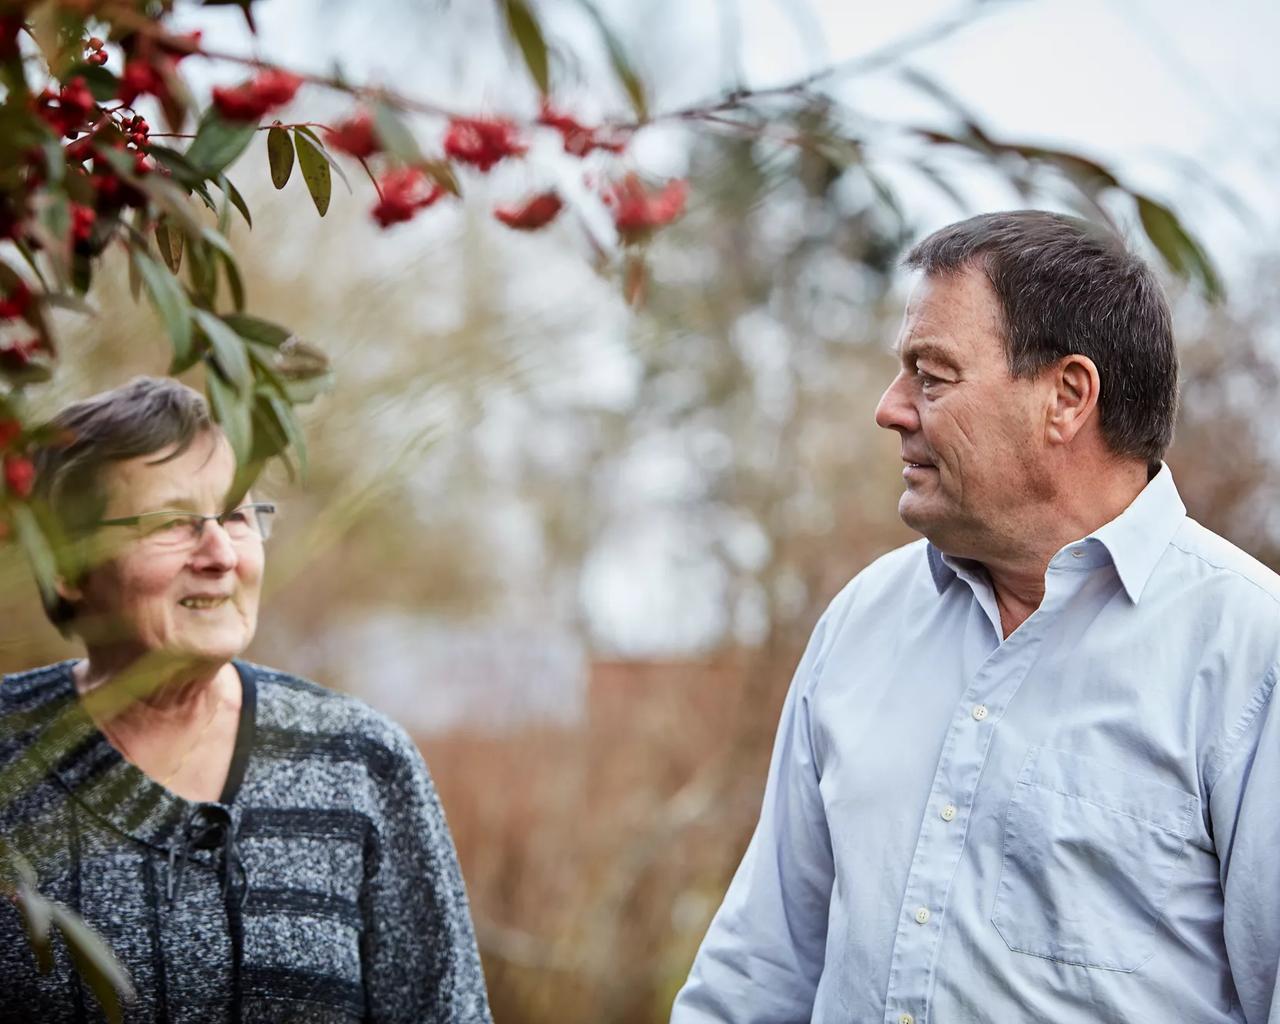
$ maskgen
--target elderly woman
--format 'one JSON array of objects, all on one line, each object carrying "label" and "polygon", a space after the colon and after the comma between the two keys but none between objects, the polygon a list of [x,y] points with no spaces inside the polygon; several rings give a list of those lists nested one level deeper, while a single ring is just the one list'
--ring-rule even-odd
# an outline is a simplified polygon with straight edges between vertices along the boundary
[{"label": "elderly woman", "polygon": [[[35,864],[43,894],[68,905],[101,932],[133,979],[138,994],[125,1019],[150,1022],[267,1021],[483,1022],[490,1018],[465,891],[441,808],[421,756],[402,730],[358,701],[240,659],[255,631],[272,505],[246,497],[227,507],[236,469],[233,453],[198,393],[169,380],[140,379],[67,408],[53,424],[62,442],[41,454],[37,487],[68,540],[91,555],[59,584],[58,601],[47,609],[56,626],[85,643],[85,657],[8,677],[0,687],[0,772],[21,782],[0,795],[0,836]],[[92,996],[58,942],[52,971],[39,973],[16,909],[0,902],[0,1020],[68,1022],[101,1018]],[[24,759],[33,770],[6,772]]]}]

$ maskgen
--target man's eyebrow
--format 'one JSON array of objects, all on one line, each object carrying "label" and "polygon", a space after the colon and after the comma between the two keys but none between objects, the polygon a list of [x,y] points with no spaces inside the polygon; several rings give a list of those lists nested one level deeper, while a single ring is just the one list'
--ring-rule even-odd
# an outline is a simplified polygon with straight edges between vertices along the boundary
[{"label": "man's eyebrow", "polygon": [[927,360],[942,364],[952,369],[961,369],[958,362],[950,350],[938,344],[931,342],[910,340],[901,348],[894,347],[896,354],[905,362],[909,360]]}]

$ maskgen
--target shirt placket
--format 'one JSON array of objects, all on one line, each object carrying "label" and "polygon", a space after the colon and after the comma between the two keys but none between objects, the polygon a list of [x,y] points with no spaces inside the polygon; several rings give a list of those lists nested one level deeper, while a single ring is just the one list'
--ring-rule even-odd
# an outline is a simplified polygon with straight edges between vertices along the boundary
[{"label": "shirt placket", "polygon": [[[928,1024],[928,1004],[938,946],[946,920],[950,884],[963,854],[971,812],[995,729],[1030,671],[1051,614],[1069,595],[1048,590],[1038,611],[987,656],[953,711],[926,806],[899,913],[886,995],[885,1024]],[[981,605],[994,607],[994,600],[980,600]],[[988,589],[982,598],[992,597]]]}]

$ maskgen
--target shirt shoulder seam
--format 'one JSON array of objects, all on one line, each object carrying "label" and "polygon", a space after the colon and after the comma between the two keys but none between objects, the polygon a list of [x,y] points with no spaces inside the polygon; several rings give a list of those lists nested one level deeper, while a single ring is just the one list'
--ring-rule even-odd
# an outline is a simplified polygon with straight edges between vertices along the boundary
[{"label": "shirt shoulder seam", "polygon": [[1168,545],[1189,556],[1197,559],[1207,565],[1220,571],[1228,573],[1253,587],[1268,598],[1280,608],[1280,595],[1274,594],[1259,583],[1237,569],[1220,563],[1211,559],[1202,553],[1183,546],[1175,540],[1171,540]]}]

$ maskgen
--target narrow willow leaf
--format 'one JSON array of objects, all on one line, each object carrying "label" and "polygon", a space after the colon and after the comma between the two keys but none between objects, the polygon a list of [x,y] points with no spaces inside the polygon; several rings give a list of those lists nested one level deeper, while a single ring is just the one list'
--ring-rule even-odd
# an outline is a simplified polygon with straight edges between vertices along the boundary
[{"label": "narrow willow leaf", "polygon": [[331,194],[332,184],[329,164],[315,144],[303,134],[297,133],[295,138],[299,167],[318,214],[323,217],[328,210]]},{"label": "narrow willow leaf", "polygon": [[292,336],[294,332],[282,326],[257,317],[241,313],[226,315],[222,319],[243,338],[269,346],[275,350]]},{"label": "narrow willow leaf", "polygon": [[297,456],[300,472],[305,477],[308,465],[308,457],[304,433],[298,421],[293,406],[282,397],[273,395],[268,400],[288,440],[289,445]]},{"label": "narrow willow leaf", "polygon": [[252,441],[252,427],[249,408],[244,398],[229,384],[225,381],[217,367],[211,365],[206,375],[206,385],[213,413],[232,447],[238,466],[247,466],[250,461]]},{"label": "narrow willow leaf", "polygon": [[207,310],[195,309],[192,313],[194,320],[210,343],[213,359],[227,381],[234,385],[241,396],[247,396],[253,387],[253,377],[244,341],[222,320]]},{"label": "narrow willow leaf", "polygon": [[52,919],[52,909],[48,901],[31,885],[25,883],[18,886],[13,897],[16,905],[20,912],[28,941],[36,960],[37,970],[43,974],[48,973],[53,967],[52,947],[50,941],[50,930]]},{"label": "narrow willow leaf", "polygon": [[439,186],[455,196],[461,196],[461,190],[459,182],[450,164],[443,160],[423,160],[419,164],[422,170]]},{"label": "narrow willow leaf", "polygon": [[648,105],[645,87],[629,60],[621,43],[591,0],[580,0],[580,4],[594,22],[607,48],[613,70],[629,99],[639,122],[648,121]]},{"label": "narrow willow leaf", "polygon": [[57,904],[52,904],[53,918],[60,931],[78,973],[89,985],[108,1020],[114,1024],[123,1020],[123,1003],[131,1001],[136,997],[130,976],[113,955],[108,945],[96,931],[70,910]]},{"label": "narrow willow leaf", "polygon": [[134,248],[131,252],[132,260],[169,335],[174,355],[174,364],[185,364],[192,356],[191,308],[180,283],[169,270],[162,266],[145,253]]},{"label": "narrow willow leaf", "polygon": [[1213,301],[1221,300],[1223,293],[1222,284],[1215,269],[1203,249],[1186,231],[1170,209],[1146,196],[1135,194],[1139,215],[1144,231],[1171,269],[1181,276],[1196,279],[1207,298]]},{"label": "narrow willow leaf", "polygon": [[313,130],[304,125],[297,125],[294,130],[296,135],[305,135],[313,144],[329,165],[332,173],[336,174],[343,183],[349,193],[353,191],[349,180],[340,162],[333,157],[319,137]]},{"label": "narrow willow leaf", "polygon": [[197,128],[196,136],[184,154],[189,163],[209,177],[214,177],[235,161],[248,146],[256,131],[256,124],[227,121],[221,118],[213,108],[206,112]]},{"label": "narrow willow leaf", "polygon": [[423,156],[416,140],[397,112],[387,104],[379,102],[373,106],[374,128],[383,148],[390,156],[405,163],[413,164],[422,160]]},{"label": "narrow willow leaf", "polygon": [[275,126],[268,131],[267,147],[270,173],[273,185],[278,190],[284,188],[290,178],[294,163],[294,145],[288,132],[283,127]]},{"label": "narrow willow leaf", "polygon": [[42,597],[46,603],[56,600],[56,586],[57,566],[54,553],[30,506],[19,503],[10,503],[9,512],[17,538],[26,555]]},{"label": "narrow willow leaf", "polygon": [[251,230],[253,225],[251,213],[247,204],[239,190],[225,175],[220,175],[217,180],[217,184],[244,219],[247,225]]},{"label": "narrow willow leaf", "polygon": [[528,69],[541,94],[545,97],[549,92],[548,51],[544,36],[535,15],[525,0],[502,0],[509,32],[518,44]]},{"label": "narrow willow leaf", "polygon": [[166,218],[161,218],[157,223],[155,229],[155,236],[160,255],[170,271],[176,275],[180,269],[184,247],[184,236],[182,232],[171,227]]}]

